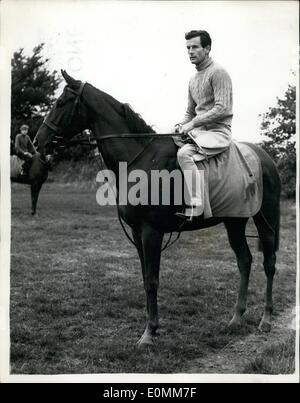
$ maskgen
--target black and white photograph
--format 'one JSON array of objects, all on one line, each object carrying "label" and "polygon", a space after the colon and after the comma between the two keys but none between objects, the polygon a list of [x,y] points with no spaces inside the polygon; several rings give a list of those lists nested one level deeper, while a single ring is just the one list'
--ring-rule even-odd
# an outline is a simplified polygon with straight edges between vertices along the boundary
[{"label": "black and white photograph", "polygon": [[[0,154],[1,160],[0,383],[70,382],[127,383],[127,389],[106,389],[102,397],[138,399],[147,392],[130,389],[130,383],[150,384],[219,383],[299,383],[299,271],[298,238],[299,198],[298,159],[299,137],[299,1],[215,1],[1,0],[0,5]],[[197,397],[197,389],[148,388],[148,398]]]}]

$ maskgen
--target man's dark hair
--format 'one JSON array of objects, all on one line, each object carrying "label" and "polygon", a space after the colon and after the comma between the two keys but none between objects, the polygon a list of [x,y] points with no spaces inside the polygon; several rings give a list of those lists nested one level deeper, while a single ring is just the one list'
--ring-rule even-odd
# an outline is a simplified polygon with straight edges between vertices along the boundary
[{"label": "man's dark hair", "polygon": [[201,45],[204,49],[207,46],[211,46],[211,38],[208,32],[204,30],[192,30],[185,34],[185,39],[188,40],[199,36],[200,38]]}]

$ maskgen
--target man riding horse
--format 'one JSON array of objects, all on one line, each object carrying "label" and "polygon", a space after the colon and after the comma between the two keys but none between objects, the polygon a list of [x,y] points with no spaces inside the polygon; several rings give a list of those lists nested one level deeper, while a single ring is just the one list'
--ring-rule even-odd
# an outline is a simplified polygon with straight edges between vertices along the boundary
[{"label": "man riding horse", "polygon": [[22,168],[21,175],[22,176],[28,176],[28,174],[31,164],[33,156],[36,154],[36,150],[28,134],[29,126],[25,124],[23,124],[20,128],[21,133],[17,134],[16,138],[15,139],[15,150],[18,157],[24,161]]},{"label": "man riding horse", "polygon": [[[173,214],[182,207],[174,204],[165,205],[163,203],[145,206],[141,203],[137,204],[126,203],[118,206],[119,218],[128,224],[132,231],[132,239],[140,258],[147,308],[147,321],[145,330],[138,343],[139,347],[153,345],[153,339],[159,326],[158,309],[158,295],[160,263],[163,239],[165,234],[177,231],[188,231],[210,227],[223,222],[226,228],[230,245],[235,253],[240,273],[240,284],[234,316],[228,325],[234,329],[242,325],[247,303],[248,288],[252,257],[244,231],[251,216],[256,226],[264,256],[264,267],[267,279],[265,310],[258,329],[270,332],[273,306],[272,294],[273,280],[276,268],[276,251],[279,245],[280,211],[280,179],[276,166],[269,156],[258,145],[239,143],[241,158],[234,164],[237,175],[233,176],[228,168],[230,160],[226,155],[232,153],[233,157],[239,155],[234,142],[230,145],[231,99],[231,89],[225,93],[230,94],[230,102],[223,104],[225,96],[220,96],[222,85],[217,84],[214,91],[204,87],[211,98],[204,93],[208,101],[199,104],[200,111],[197,107],[198,98],[193,94],[195,110],[189,121],[195,121],[195,128],[187,130],[188,123],[183,123],[180,135],[196,132],[194,153],[202,159],[215,155],[209,162],[209,176],[211,209],[210,214],[201,219],[186,223],[180,228],[181,220]],[[69,76],[66,72],[61,71],[67,84],[62,93],[39,129],[35,139],[38,145],[38,153],[46,156],[57,143],[57,138],[61,137],[66,143],[77,134],[79,130],[89,129],[93,131],[107,168],[117,175],[121,162],[126,162],[131,172],[143,170],[150,181],[153,170],[172,172],[177,169],[176,162],[177,150],[173,141],[162,134],[155,133],[143,119],[126,105],[88,83],[84,83]],[[205,68],[206,74],[202,78],[202,69],[198,73],[206,84],[205,76],[215,83],[219,78],[221,82],[229,83],[228,74],[211,64]],[[197,37],[192,40],[197,43],[190,50],[192,62],[197,60],[198,55],[209,50]],[[220,175],[214,175],[222,162],[222,176],[229,180],[228,186],[225,190],[222,182],[219,188]],[[254,196],[247,194],[245,184],[249,182],[250,174],[254,177]],[[228,152],[216,155],[227,147],[216,147],[222,139],[227,140]],[[211,139],[211,143],[200,143],[201,149],[195,149],[202,137],[206,140]],[[160,186],[158,200],[163,200],[164,186]],[[116,189],[119,194],[122,189],[116,181]],[[129,182],[127,174],[121,185]],[[212,115],[218,117],[212,121],[208,118]],[[197,126],[198,118],[205,122]],[[220,207],[220,199],[225,196]],[[207,125],[209,130],[201,129]]]},{"label": "man riding horse", "polygon": [[[223,68],[215,63],[209,55],[211,48],[211,39],[209,33],[201,30],[197,31],[193,30],[185,34],[186,45],[191,62],[196,68],[197,72],[190,80],[189,85],[187,110],[182,122],[175,125],[173,132],[182,135],[174,137],[175,144],[180,147],[177,154],[178,162],[184,174],[185,182],[188,190],[185,211],[175,215],[190,221],[194,217],[203,215],[204,204],[202,186],[195,186],[204,180],[195,162],[207,160],[227,150],[231,142],[232,98],[232,85],[230,77]],[[188,180],[188,171],[192,173],[192,181]]]}]

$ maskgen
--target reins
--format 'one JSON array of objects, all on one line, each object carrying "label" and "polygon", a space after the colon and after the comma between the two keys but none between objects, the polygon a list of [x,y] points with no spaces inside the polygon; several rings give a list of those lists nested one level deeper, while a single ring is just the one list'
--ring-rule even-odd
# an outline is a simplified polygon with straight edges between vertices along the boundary
[{"label": "reins", "polygon": [[[67,147],[70,145],[86,145],[93,149],[98,148],[97,141],[102,142],[106,140],[121,138],[119,139],[132,138],[149,138],[150,140],[144,147],[128,164],[129,167],[140,158],[145,152],[154,139],[160,139],[169,138],[179,135],[175,133],[109,133],[98,138],[89,135],[87,140],[83,139],[79,140],[65,140],[61,135],[63,129],[46,119],[42,123],[55,133],[53,143],[59,148]],[[66,89],[76,95],[69,121],[71,121],[77,108],[80,104],[80,100],[85,84],[84,82],[81,82],[78,92],[68,87]],[[175,231],[178,232],[176,239],[171,242],[173,232],[170,233],[168,241],[161,250],[162,252],[174,244],[180,237],[185,221],[184,221],[177,227],[179,228]],[[118,219],[125,234],[129,241],[138,249],[137,245],[128,233],[122,220],[120,213],[117,195],[115,193],[116,200]],[[100,162],[93,155],[100,170],[103,170],[104,166],[103,158]],[[274,231],[264,216],[262,212],[261,213],[263,219],[273,233]],[[258,236],[245,235],[248,237],[256,237]],[[128,225],[132,228],[130,224]]]},{"label": "reins", "polygon": [[[170,233],[169,238],[164,246],[161,250],[162,252],[175,243],[179,238],[181,234],[183,225],[185,224],[184,220],[179,226],[177,231],[178,233],[176,238],[171,243],[173,232]],[[118,219],[122,228],[124,233],[130,242],[138,249],[138,247],[127,231],[122,219],[119,208],[119,204],[117,202],[117,209]],[[128,167],[140,157],[144,153],[147,148],[152,142],[152,138],[148,144],[144,147],[140,153],[139,153],[129,162]],[[96,141],[97,139],[89,135],[88,140],[88,144],[93,148],[97,147]],[[97,159],[94,154],[94,158],[100,170],[103,170],[105,167],[102,158],[100,163],[98,159]],[[137,134],[133,134],[126,133],[122,134],[121,133],[121,137],[129,138],[134,137],[141,136]],[[117,134],[112,134],[104,137],[105,139],[116,138],[120,136]],[[153,137],[152,133],[150,136],[147,132],[142,134],[146,136]],[[116,203],[118,199],[116,192],[115,195]],[[163,136],[170,136],[170,134],[166,134]],[[160,136],[157,133],[156,136]],[[130,224],[128,225],[132,228]]]},{"label": "reins", "polygon": [[111,133],[102,136],[96,140],[98,140],[101,141],[113,138],[142,138],[140,137],[148,138],[146,137],[153,138],[159,138],[172,137],[177,135],[179,134],[165,133]]},{"label": "reins", "polygon": [[[65,140],[61,135],[63,129],[46,119],[42,123],[55,133],[53,141],[56,147],[61,148],[67,147],[71,145],[86,145],[93,149],[97,147],[97,141],[101,142],[109,139],[118,138],[150,138],[149,143],[128,163],[128,167],[138,160],[145,152],[154,139],[155,138],[160,139],[168,137],[169,138],[174,135],[170,133],[157,134],[159,133],[112,133],[101,136],[101,138],[97,138],[89,136],[87,140],[83,139],[79,140]],[[70,122],[75,113],[76,109],[80,104],[80,99],[85,85],[82,81],[78,92],[68,87],[66,89],[76,95],[70,118]],[[119,209],[119,204],[117,203],[117,212],[119,221],[126,236],[133,245],[137,248],[136,244],[127,231],[122,220]],[[168,240],[162,250],[163,251],[176,242],[179,238],[184,222],[180,224],[178,229],[179,233],[175,240],[171,243],[170,243],[173,233],[171,232]],[[97,165],[101,171],[103,168],[103,160],[101,164],[95,157]],[[116,197],[116,203],[117,201],[117,194]]]}]

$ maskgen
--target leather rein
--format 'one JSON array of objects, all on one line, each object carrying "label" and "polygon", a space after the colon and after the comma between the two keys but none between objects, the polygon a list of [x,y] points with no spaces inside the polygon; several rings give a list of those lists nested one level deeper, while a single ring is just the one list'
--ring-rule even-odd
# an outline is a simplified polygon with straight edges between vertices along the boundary
[{"label": "leather rein", "polygon": [[[87,140],[65,140],[61,135],[64,129],[51,122],[46,118],[42,124],[43,124],[56,134],[52,142],[57,143],[56,146],[66,147],[75,144],[88,145],[92,148],[96,148],[98,146],[92,143],[92,141],[99,141],[99,142],[111,139],[122,138],[149,138],[150,140],[148,144],[128,163],[128,167],[138,160],[152,142],[155,139],[170,138],[177,134],[165,133],[157,134],[159,133],[112,133],[106,134],[98,138],[90,136]],[[76,91],[69,87],[66,87],[66,90],[71,92],[76,95],[69,121],[71,121],[75,113],[76,109],[80,104],[80,99],[86,82],[81,82],[79,90]],[[173,232],[170,233],[169,238],[161,251],[163,251],[175,243],[179,239],[184,222],[179,225],[177,238],[171,242]],[[117,202],[117,207],[118,219],[126,236],[133,245],[137,248],[137,245],[127,232],[122,220],[119,210],[119,206]]]},{"label": "leather rein", "polygon": [[[66,147],[69,145],[87,145],[93,148],[98,147],[91,141],[96,141],[100,142],[111,139],[122,138],[126,139],[135,138],[149,138],[150,140],[148,144],[128,163],[128,167],[132,165],[135,161],[139,159],[144,152],[154,139],[170,138],[174,136],[174,134],[168,133],[112,133],[106,134],[98,138],[93,136],[89,136],[87,140],[66,140],[61,136],[60,136],[63,131],[63,129],[55,124],[56,123],[51,122],[46,118],[42,124],[46,125],[49,129],[55,133],[56,135],[53,141],[57,147]],[[85,82],[81,82],[78,92],[69,87],[66,87],[66,90],[76,95],[72,111],[70,115],[69,122],[71,121],[80,102],[81,97],[84,87],[86,84]]]},{"label": "leather rein", "polygon": [[[65,143],[61,146],[66,147],[72,144],[82,144],[88,145],[92,148],[96,148],[98,146],[92,143],[92,141],[99,141],[99,142],[111,139],[122,138],[149,138],[150,140],[148,144],[128,163],[128,167],[138,160],[152,142],[155,139],[170,138],[181,134],[161,133],[109,133],[97,138],[89,136],[88,140],[73,140],[67,141],[60,135],[64,130],[46,119],[42,122],[51,130],[56,133],[56,140],[52,141],[58,143],[60,142]],[[81,82],[78,92],[66,86],[66,90],[71,92],[76,95],[69,121],[71,121],[75,113],[76,109],[80,103],[80,99],[86,82]],[[171,232],[168,240],[162,250],[162,251],[176,242],[180,236],[184,222],[177,229],[178,234],[175,240],[171,243],[172,232]],[[121,225],[129,241],[137,247],[136,243],[131,238],[127,232],[122,221],[119,210],[119,205],[117,204],[118,217]],[[268,228],[274,233],[273,229],[266,219],[261,210],[259,211]],[[258,236],[245,235],[248,237],[258,238]],[[245,164],[248,169],[249,172],[248,164]],[[249,173],[252,178],[251,170]],[[244,158],[240,152],[241,157]]]},{"label": "leather rein", "polygon": [[[105,135],[104,135],[99,138],[91,138],[91,140],[95,140],[102,141],[114,138],[137,138],[139,137],[160,138],[176,136],[176,134],[166,133],[110,133]],[[76,91],[69,87],[66,87],[66,90],[76,95],[69,121],[71,121],[75,113],[77,107],[80,103],[80,100],[84,87],[86,84],[85,82],[81,82],[80,87],[78,91]],[[51,122],[47,118],[41,123],[47,126],[47,127],[58,135],[59,135],[63,132],[62,128]]]}]

